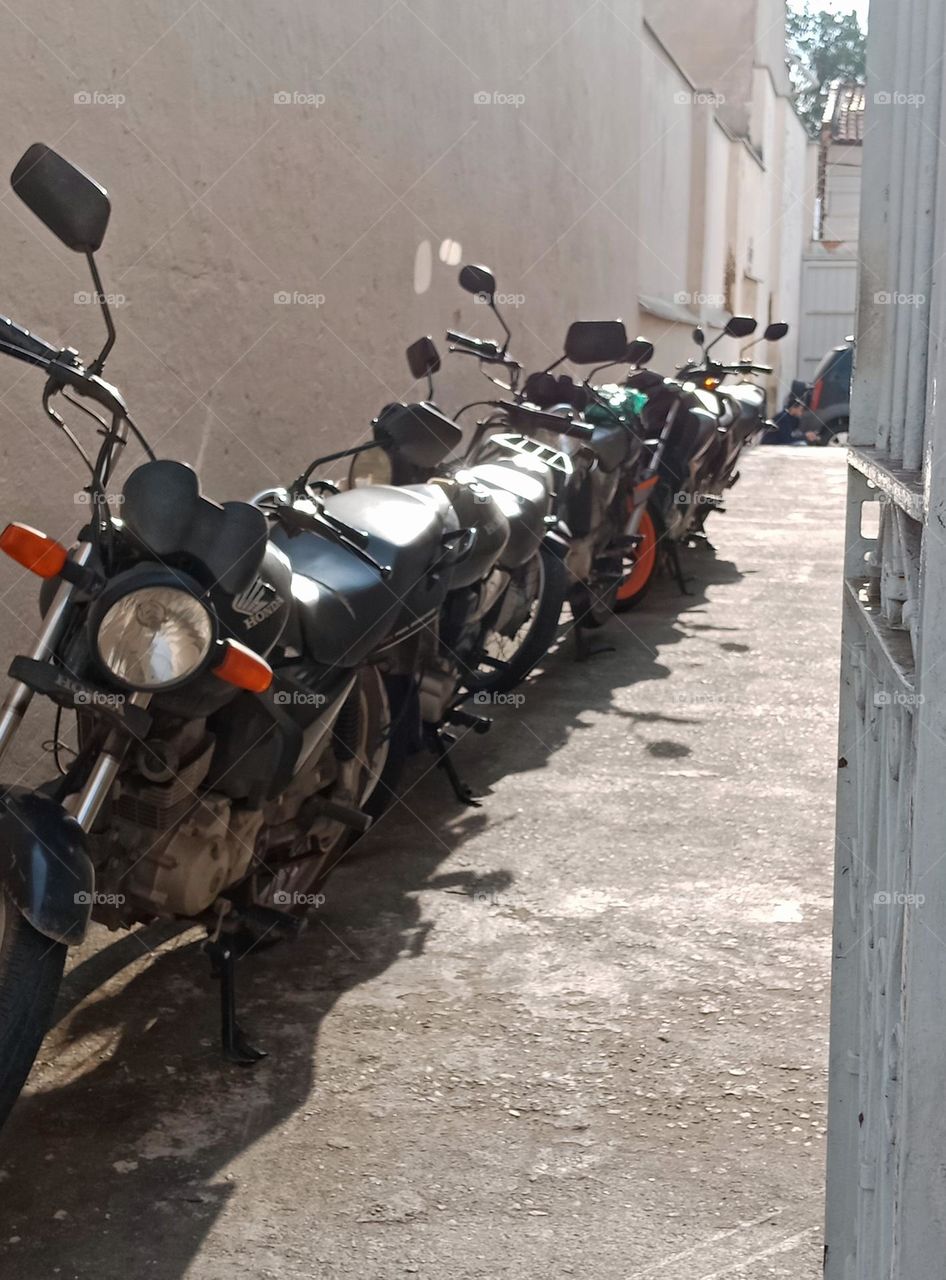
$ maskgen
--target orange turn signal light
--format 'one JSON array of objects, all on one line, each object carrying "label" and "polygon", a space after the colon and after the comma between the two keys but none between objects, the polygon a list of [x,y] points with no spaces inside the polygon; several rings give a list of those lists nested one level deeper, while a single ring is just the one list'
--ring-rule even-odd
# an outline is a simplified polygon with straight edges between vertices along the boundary
[{"label": "orange turn signal light", "polygon": [[238,641],[228,639],[223,642],[223,657],[212,669],[215,676],[237,687],[256,693],[261,693],[268,689],[273,679],[273,671],[267,662],[249,648]]},{"label": "orange turn signal light", "polygon": [[68,558],[68,551],[55,540],[28,525],[17,523],[9,523],[0,535],[0,549],[23,567],[45,579],[56,577],[62,572]]}]

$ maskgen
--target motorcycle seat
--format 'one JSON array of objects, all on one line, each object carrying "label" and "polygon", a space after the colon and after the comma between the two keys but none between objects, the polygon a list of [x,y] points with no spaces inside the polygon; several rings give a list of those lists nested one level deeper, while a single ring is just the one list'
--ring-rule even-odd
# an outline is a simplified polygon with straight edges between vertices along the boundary
[{"label": "motorcycle seat", "polygon": [[308,530],[292,536],[277,527],[271,539],[288,558],[293,572],[292,588],[302,639],[307,653],[321,665],[354,667],[385,640],[410,630],[443,601],[449,574],[436,569],[450,565],[455,553],[444,541],[445,535],[457,531],[457,522],[448,498],[437,486],[417,485],[400,487],[369,486],[330,496],[325,502],[326,514],[365,535],[364,552],[391,571],[385,576],[353,550]]}]

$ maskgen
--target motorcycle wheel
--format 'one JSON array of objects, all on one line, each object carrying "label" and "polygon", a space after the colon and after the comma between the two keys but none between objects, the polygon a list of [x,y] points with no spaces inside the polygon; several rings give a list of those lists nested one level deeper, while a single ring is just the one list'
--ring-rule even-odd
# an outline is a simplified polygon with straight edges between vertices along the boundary
[{"label": "motorcycle wheel", "polygon": [[[659,537],[656,522],[650,509],[646,507],[638,531],[642,540],[633,553],[633,566],[618,588],[614,612],[624,612],[639,604],[649,589],[656,575],[658,557],[657,552]],[[632,509],[632,504],[628,503],[628,515]]]},{"label": "motorcycle wheel", "polygon": [[23,1087],[50,1023],[65,961],[66,947],[40,934],[22,917],[5,892],[0,891],[0,1127],[5,1122]]},{"label": "motorcycle wheel", "polygon": [[[403,713],[403,701],[393,706],[392,691],[377,671],[363,675],[353,707],[356,721],[348,727],[352,740],[340,767],[350,775],[346,780],[360,792],[360,808],[376,821],[396,798],[396,791],[408,750],[407,743],[410,721]],[[331,873],[360,837],[340,822],[328,822],[318,855],[294,863],[276,864],[272,876],[253,878],[250,900],[254,905],[278,908],[300,916],[307,914],[307,905],[301,899],[319,892]],[[340,740],[337,726],[333,737]],[[409,695],[397,693],[402,699]]]},{"label": "motorcycle wheel", "polygon": [[[471,693],[500,693],[509,691],[521,682],[545,655],[555,639],[567,588],[567,573],[563,562],[543,544],[536,555],[512,573],[509,585],[492,612],[481,640],[479,664],[464,677],[464,687]],[[522,616],[523,605],[527,612]]]}]

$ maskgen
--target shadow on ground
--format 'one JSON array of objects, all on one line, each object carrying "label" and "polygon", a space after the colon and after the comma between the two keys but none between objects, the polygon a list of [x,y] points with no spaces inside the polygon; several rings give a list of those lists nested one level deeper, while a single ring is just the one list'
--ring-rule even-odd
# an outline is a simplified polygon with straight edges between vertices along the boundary
[{"label": "shadow on ground", "polygon": [[[0,1254],[23,1280],[128,1276],[178,1280],[187,1273],[223,1206],[235,1191],[225,1172],[234,1157],[283,1123],[332,1081],[319,1081],[317,1044],[321,1022],[340,999],[399,959],[422,953],[429,929],[415,895],[422,888],[466,893],[502,891],[513,879],[509,872],[437,874],[442,861],[490,824],[489,789],[503,776],[542,769],[573,734],[589,731],[588,712],[636,717],[614,704],[614,690],[668,676],[665,652],[699,628],[707,587],[736,583],[741,576],[733,564],[702,550],[686,556],[692,594],[683,597],[669,580],[660,581],[640,610],[616,619],[600,633],[615,649],[580,664],[573,660],[568,636],[528,686],[528,732],[502,707],[494,732],[484,739],[469,735],[454,748],[458,768],[485,802],[480,809],[460,808],[429,758],[418,759],[406,781],[406,798],[380,822],[328,885],[328,901],[309,931],[295,945],[252,954],[240,972],[243,1022],[271,1055],[252,1071],[226,1065],[217,1057],[217,998],[195,932],[181,934],[166,926],[108,942],[71,970],[64,986],[59,1021],[43,1051],[33,1090],[22,1099],[0,1142]],[[671,711],[639,717],[666,726],[666,738],[650,745],[651,755],[670,760],[690,754],[685,739],[701,720]],[[202,1121],[194,1123],[194,1097],[203,1099]],[[317,1205],[299,1205],[298,1213],[317,1215]]]}]

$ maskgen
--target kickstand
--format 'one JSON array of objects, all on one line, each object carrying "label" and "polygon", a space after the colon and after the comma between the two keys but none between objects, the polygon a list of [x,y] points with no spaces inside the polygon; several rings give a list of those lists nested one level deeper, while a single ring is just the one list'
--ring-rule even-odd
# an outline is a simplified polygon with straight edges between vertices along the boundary
[{"label": "kickstand", "polygon": [[258,1061],[267,1056],[265,1052],[250,1045],[239,1026],[236,1016],[235,954],[233,939],[223,936],[216,939],[209,939],[203,946],[210,959],[212,976],[219,980],[221,1001],[221,1044],[223,1055],[229,1060],[243,1066],[255,1065]]},{"label": "kickstand", "polygon": [[472,807],[481,807],[481,802],[475,799],[472,790],[460,777],[450,757],[445,738],[450,741],[441,728],[435,728],[429,733],[430,746],[437,758],[437,767],[442,769],[445,773],[456,798],[460,803]]},{"label": "kickstand", "polygon": [[686,585],[686,580],[683,574],[678,548],[676,542],[670,541],[667,547],[668,554],[670,561],[672,572],[681,594],[686,595],[691,594]]},{"label": "kickstand", "polygon": [[573,629],[575,640],[575,660],[580,662],[585,661],[591,657],[610,652],[615,652],[615,646],[607,643],[594,644],[590,637],[591,633],[589,629],[576,624]]}]

